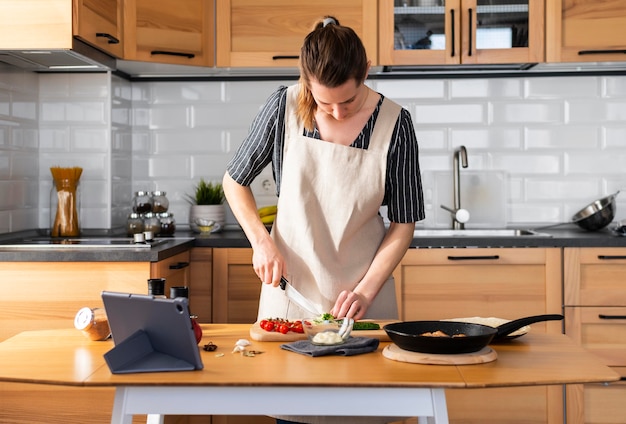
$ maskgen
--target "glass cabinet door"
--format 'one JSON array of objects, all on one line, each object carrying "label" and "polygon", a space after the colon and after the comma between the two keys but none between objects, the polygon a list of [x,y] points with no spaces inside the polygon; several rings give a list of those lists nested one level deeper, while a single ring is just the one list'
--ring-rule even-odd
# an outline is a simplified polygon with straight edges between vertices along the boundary
[{"label": "glass cabinet door", "polygon": [[379,0],[379,64],[384,65],[429,65],[487,63],[491,64],[536,62],[544,60],[544,0]]}]

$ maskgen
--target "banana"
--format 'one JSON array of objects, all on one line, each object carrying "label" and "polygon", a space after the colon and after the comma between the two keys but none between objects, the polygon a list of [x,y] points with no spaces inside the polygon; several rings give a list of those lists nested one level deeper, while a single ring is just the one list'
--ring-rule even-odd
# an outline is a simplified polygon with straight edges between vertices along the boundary
[{"label": "banana", "polygon": [[265,224],[271,224],[274,222],[276,215],[277,214],[273,214],[269,215],[266,215],[262,217],[261,216],[261,221]]},{"label": "banana", "polygon": [[259,208],[258,211],[259,216],[262,218],[266,216],[272,215],[276,215],[277,211],[277,205],[270,205],[272,206],[267,206]]}]

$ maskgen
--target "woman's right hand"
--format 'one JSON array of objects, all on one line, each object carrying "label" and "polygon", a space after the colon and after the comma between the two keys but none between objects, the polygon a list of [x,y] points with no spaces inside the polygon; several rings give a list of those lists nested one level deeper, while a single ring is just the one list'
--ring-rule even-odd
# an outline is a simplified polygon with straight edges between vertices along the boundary
[{"label": "woman's right hand", "polygon": [[252,260],[253,264],[253,269],[261,281],[266,284],[270,284],[276,287],[280,284],[281,276],[286,275],[285,262],[283,257],[277,248],[273,240],[269,237],[253,247],[253,256]]}]

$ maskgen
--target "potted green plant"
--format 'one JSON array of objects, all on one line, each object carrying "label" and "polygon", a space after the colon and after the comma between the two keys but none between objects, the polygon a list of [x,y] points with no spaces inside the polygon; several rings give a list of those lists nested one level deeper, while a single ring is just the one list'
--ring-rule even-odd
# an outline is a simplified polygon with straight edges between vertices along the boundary
[{"label": "potted green plant", "polygon": [[[222,184],[218,182],[208,182],[202,177],[199,182],[195,187],[193,195],[187,194],[188,200],[191,204],[189,219],[190,226],[193,231],[200,232],[218,232],[223,228],[225,221],[225,209],[224,205],[225,197]],[[213,221],[212,225],[209,223]]]}]

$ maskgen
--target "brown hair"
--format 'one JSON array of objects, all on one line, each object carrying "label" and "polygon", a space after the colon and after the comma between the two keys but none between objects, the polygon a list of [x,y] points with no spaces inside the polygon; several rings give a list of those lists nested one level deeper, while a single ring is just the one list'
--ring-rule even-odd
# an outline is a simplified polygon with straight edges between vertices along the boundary
[{"label": "brown hair", "polygon": [[312,32],[307,35],[301,48],[300,61],[300,91],[298,95],[297,115],[299,122],[303,122],[308,131],[313,129],[314,114],[317,106],[310,90],[310,79],[314,78],[322,85],[333,88],[343,84],[350,79],[355,79],[359,86],[367,77],[368,61],[364,45],[356,33],[351,28],[340,25],[338,20],[331,16],[326,16],[316,23]]}]

